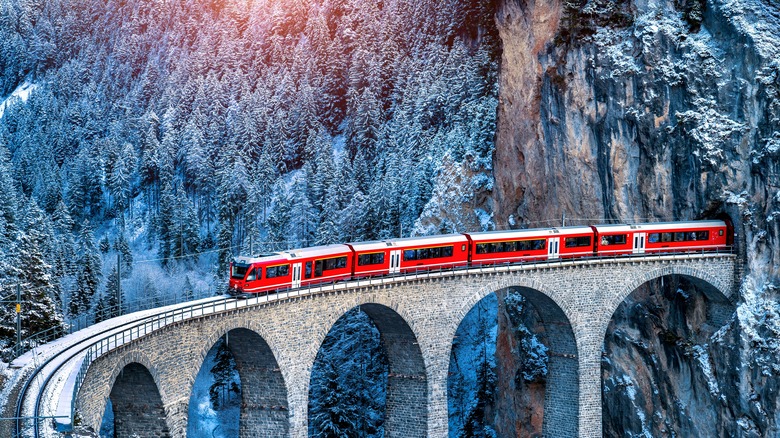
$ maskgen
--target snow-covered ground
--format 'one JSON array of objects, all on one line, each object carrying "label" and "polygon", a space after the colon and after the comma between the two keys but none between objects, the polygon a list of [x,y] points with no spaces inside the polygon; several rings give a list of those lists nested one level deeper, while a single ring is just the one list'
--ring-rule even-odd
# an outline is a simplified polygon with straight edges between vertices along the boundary
[{"label": "snow-covered ground", "polygon": [[[8,381],[0,394],[0,403],[3,407],[8,403],[11,390],[16,387],[29,372],[50,358],[61,352],[67,352],[55,359],[44,368],[42,375],[47,375],[53,372],[59,366],[64,364],[57,373],[46,389],[42,411],[39,415],[57,415],[57,408],[60,401],[60,395],[64,390],[66,395],[72,392],[72,388],[65,388],[65,383],[76,365],[86,353],[83,352],[74,356],[69,350],[74,352],[81,348],[92,343],[101,332],[106,331],[102,337],[106,337],[122,332],[124,324],[132,322],[141,323],[154,315],[199,303],[203,304],[213,300],[214,297],[161,308],[152,309],[125,315],[102,322],[31,350],[13,361],[6,373],[10,375]],[[23,415],[31,416],[34,409],[35,397],[29,397],[24,400]],[[43,382],[43,377],[34,379],[27,394],[37,394]],[[44,436],[60,436],[47,426],[44,430]],[[62,400],[69,405],[71,399],[67,397]]]},{"label": "snow-covered ground", "polygon": [[29,97],[31,92],[35,90],[39,85],[26,81],[20,85],[5,99],[0,103],[0,118],[2,118],[4,114],[6,108],[8,107],[17,100],[21,100],[22,102],[26,102]]}]

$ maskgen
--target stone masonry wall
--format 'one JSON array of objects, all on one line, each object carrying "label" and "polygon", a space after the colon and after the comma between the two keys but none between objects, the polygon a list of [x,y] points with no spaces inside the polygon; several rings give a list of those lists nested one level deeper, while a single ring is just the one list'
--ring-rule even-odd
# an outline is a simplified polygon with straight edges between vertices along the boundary
[{"label": "stone masonry wall", "polygon": [[[218,339],[230,330],[242,328],[252,331],[265,341],[276,360],[287,395],[288,437],[303,438],[307,433],[307,412],[310,374],[318,349],[334,323],[349,310],[359,305],[381,317],[377,326],[385,339],[393,339],[388,356],[391,362],[404,363],[403,379],[389,379],[390,392],[406,402],[424,399],[425,414],[416,414],[390,405],[387,412],[387,436],[415,436],[446,437],[448,433],[447,384],[451,345],[458,326],[470,309],[486,295],[511,287],[520,288],[548,321],[553,349],[545,405],[545,431],[553,436],[601,437],[601,353],[608,323],[620,302],[644,282],[667,275],[683,275],[709,284],[713,294],[733,301],[735,260],[734,256],[700,256],[691,258],[629,259],[614,261],[567,262],[495,269],[474,269],[425,278],[368,285],[364,279],[360,285],[346,290],[293,298],[176,323],[99,358],[90,368],[78,397],[78,408],[83,422],[98,429],[112,382],[126,363],[137,362],[147,367],[159,391],[172,437],[185,437],[187,421],[187,408],[193,383],[206,354]],[[408,345],[412,337],[417,348],[403,356],[395,356],[393,345]],[[253,430],[255,436],[277,436],[278,430]]]}]

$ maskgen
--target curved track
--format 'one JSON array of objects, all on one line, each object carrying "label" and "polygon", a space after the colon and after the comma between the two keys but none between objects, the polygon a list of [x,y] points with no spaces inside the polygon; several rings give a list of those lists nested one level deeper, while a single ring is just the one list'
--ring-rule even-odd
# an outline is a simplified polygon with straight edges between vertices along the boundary
[{"label": "curved track", "polygon": [[[33,421],[33,433],[35,438],[39,438],[39,415],[42,401],[45,390],[54,375],[69,361],[95,344],[94,339],[115,331],[120,331],[129,326],[141,324],[168,313],[173,309],[169,309],[151,314],[140,320],[131,319],[118,325],[107,328],[73,344],[54,354],[33,370],[26,380],[17,398],[15,413],[15,425],[14,436],[22,438],[24,426],[22,419],[23,415],[24,403],[31,386],[37,377],[42,374],[44,369],[57,359],[69,355],[58,365],[46,375],[37,393],[32,417]],[[220,297],[212,300],[204,301],[203,304],[214,303],[220,301],[228,301],[230,298]],[[175,309],[182,306],[170,306]]]}]

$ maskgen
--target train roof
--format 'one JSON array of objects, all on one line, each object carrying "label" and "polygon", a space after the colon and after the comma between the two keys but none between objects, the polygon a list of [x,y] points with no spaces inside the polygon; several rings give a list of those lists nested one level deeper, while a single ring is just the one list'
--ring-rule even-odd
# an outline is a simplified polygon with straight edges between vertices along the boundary
[{"label": "train roof", "polygon": [[533,237],[545,237],[550,236],[555,237],[556,235],[571,234],[592,233],[593,231],[589,226],[573,226],[572,227],[540,228],[513,230],[492,231],[486,232],[468,233],[474,241],[482,241],[502,239],[525,239]]},{"label": "train roof", "polygon": [[725,222],[718,220],[702,220],[700,221],[674,222],[640,223],[638,224],[614,224],[596,225],[595,227],[598,232],[627,232],[639,230],[646,231],[661,231],[687,229],[697,229],[713,227],[719,227],[726,226]]},{"label": "train roof", "polygon": [[265,254],[253,257],[243,256],[236,257],[234,261],[238,263],[247,264],[266,262],[285,261],[293,260],[303,258],[336,255],[344,253],[351,253],[350,249],[347,245],[341,244],[334,244],[305,248],[295,249]]},{"label": "train roof", "polygon": [[368,251],[375,250],[386,250],[389,246],[387,241],[368,241],[366,242],[359,242],[349,243],[348,245],[352,246],[356,252]]},{"label": "train roof", "polygon": [[234,262],[242,264],[250,264],[262,262],[282,261],[287,260],[287,257],[283,254],[279,252],[273,252],[275,253],[270,253],[252,257],[248,256],[239,256],[234,258]]},{"label": "train roof", "polygon": [[289,259],[293,259],[324,256],[335,255],[346,253],[351,253],[351,249],[345,244],[333,244],[331,245],[326,245],[285,251],[282,253],[287,255]]},{"label": "train roof", "polygon": [[442,244],[462,243],[468,243],[468,238],[462,234],[449,234],[445,235],[427,236],[393,239],[385,240],[386,247],[401,247],[422,246]]}]

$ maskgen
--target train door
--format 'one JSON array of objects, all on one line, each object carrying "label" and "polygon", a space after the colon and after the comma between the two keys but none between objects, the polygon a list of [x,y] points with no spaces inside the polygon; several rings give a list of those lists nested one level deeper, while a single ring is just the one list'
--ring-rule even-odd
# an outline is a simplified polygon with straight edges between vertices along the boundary
[{"label": "train door", "polygon": [[394,250],[390,252],[390,258],[389,273],[391,274],[400,272],[401,250]]},{"label": "train door", "polygon": [[300,263],[293,264],[292,278],[292,282],[291,286],[292,288],[296,288],[300,287],[301,283],[301,280],[302,264]]},{"label": "train door", "polygon": [[555,237],[557,238],[552,238],[548,239],[548,259],[550,260],[559,258],[559,249],[560,237]]},{"label": "train door", "polygon": [[641,254],[645,253],[646,233],[634,233],[633,244],[633,254]]}]

